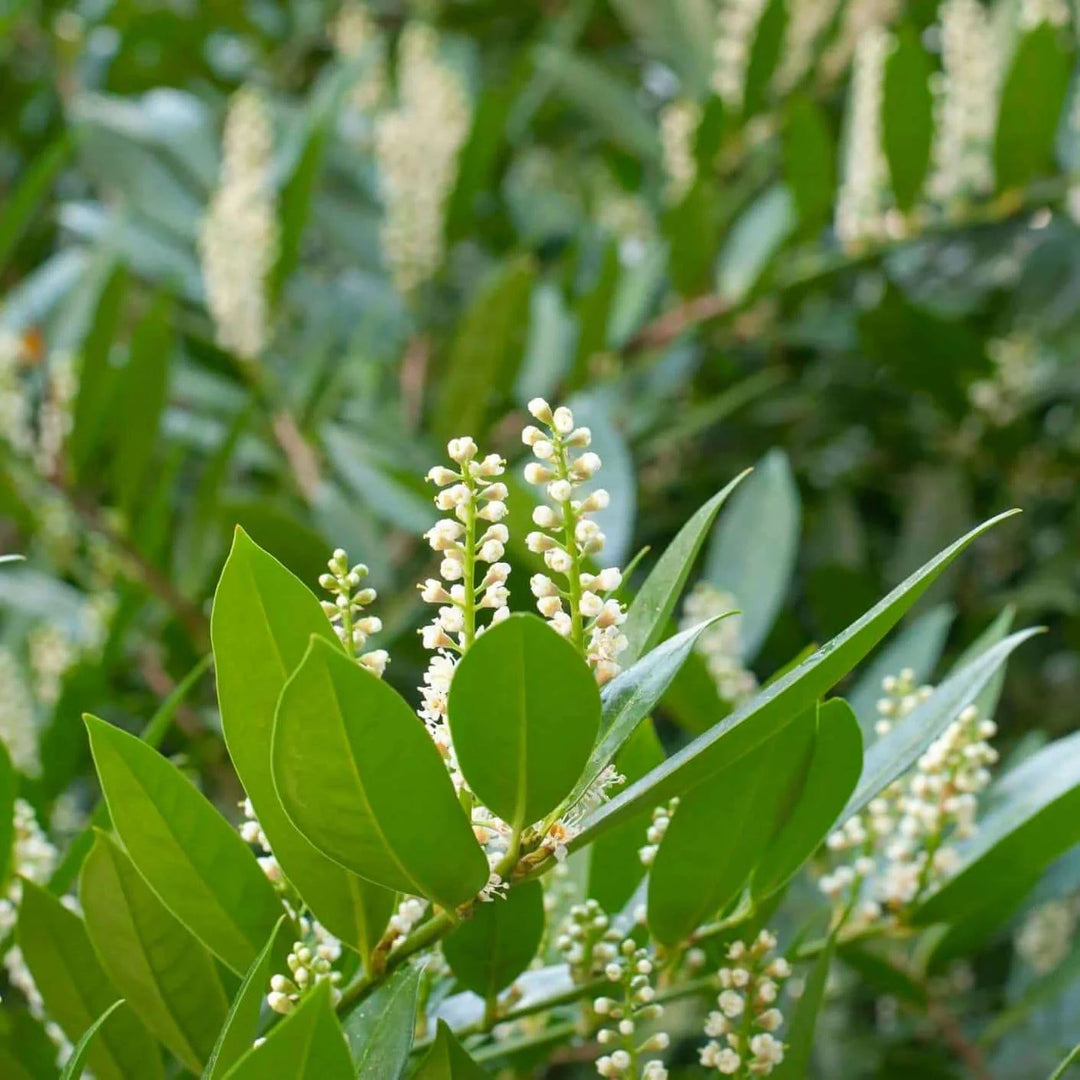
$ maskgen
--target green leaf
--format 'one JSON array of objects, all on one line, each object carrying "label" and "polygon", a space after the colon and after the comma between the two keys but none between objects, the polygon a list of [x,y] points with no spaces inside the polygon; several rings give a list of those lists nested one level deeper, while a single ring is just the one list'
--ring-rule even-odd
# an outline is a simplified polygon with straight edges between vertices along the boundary
[{"label": "green leaf", "polygon": [[445,1022],[440,1019],[435,1040],[417,1070],[413,1075],[412,1080],[486,1080],[488,1074],[478,1066],[461,1046]]},{"label": "green leaf", "polygon": [[99,1031],[114,1012],[126,1003],[121,998],[103,1012],[85,1032],[73,1049],[60,1075],[60,1080],[79,1080],[82,1076],[92,1042]]},{"label": "green leaf", "polygon": [[896,30],[896,46],[886,60],[883,85],[882,141],[897,204],[901,210],[908,211],[915,205],[928,171],[933,137],[933,99],[930,86],[931,66],[916,29],[908,23]]},{"label": "green leaf", "polygon": [[953,721],[966,706],[976,700],[981,691],[995,678],[997,671],[1016,647],[1040,631],[1035,628],[1016,633],[998,643],[951,675],[936,688],[931,696],[919,705],[887,734],[873,743],[866,752],[862,774],[858,785],[842,815],[845,819],[858,812],[883,789],[910,769],[929,744]]},{"label": "green leaf", "polygon": [[277,259],[269,279],[269,293],[272,300],[279,298],[287,280],[299,263],[302,236],[310,215],[312,202],[326,147],[328,132],[333,116],[321,103],[317,103],[315,115],[309,119],[302,150],[292,172],[282,190],[280,202],[280,233]]},{"label": "green leaf", "polygon": [[0,891],[2,891],[12,865],[14,842],[14,809],[17,792],[17,777],[5,744],[0,739]]},{"label": "green leaf", "polygon": [[271,1029],[263,1043],[247,1052],[226,1074],[226,1080],[352,1080],[354,1074],[348,1048],[330,1002],[330,986],[324,981],[303,998],[298,1006]]},{"label": "green leaf", "polygon": [[[97,959],[82,921],[56,898],[32,882],[24,879],[16,938],[45,1005],[46,1012],[75,1043],[119,997]],[[98,1080],[164,1080],[159,1050],[143,1026],[125,1009],[110,1017],[86,1053],[89,1066]]]},{"label": "green leaf", "polygon": [[795,200],[789,188],[784,183],[775,183],[756,199],[738,219],[728,233],[717,262],[717,293],[733,306],[744,302],[763,278],[798,225]]},{"label": "green leaf", "polygon": [[839,698],[824,703],[818,710],[816,733],[806,769],[797,792],[784,813],[778,829],[771,837],[751,880],[751,894],[760,900],[780,890],[813,854],[837,821],[859,779],[863,763],[863,744],[858,722],[848,704]]},{"label": "green leaf", "polygon": [[281,914],[281,903],[247,845],[208,801],[174,765],[137,738],[95,717],[85,716],[91,748],[113,824],[137,869],[165,905],[192,933],[231,969],[241,975],[259,952]]},{"label": "green leaf", "polygon": [[808,1075],[811,1064],[817,1018],[823,1002],[835,944],[834,939],[830,938],[825,947],[816,959],[805,980],[803,991],[795,1006],[791,1021],[784,1038],[785,1046],[784,1059],[775,1073],[776,1080],[801,1080]]},{"label": "green leaf", "polygon": [[7,192],[3,208],[0,212],[0,270],[4,270],[24,233],[39,211],[40,206],[61,169],[67,164],[71,149],[71,136],[65,131],[30,163],[14,190]]},{"label": "green leaf", "polygon": [[432,740],[409,706],[391,687],[322,638],[313,638],[303,661],[285,686],[277,709],[272,746],[273,775],[279,796],[292,822],[316,847],[354,872],[385,887],[428,897],[448,909],[470,900],[488,880],[488,864],[457,801],[449,774]]},{"label": "green leaf", "polygon": [[648,888],[648,923],[651,934],[664,945],[672,946],[687,939],[697,927],[723,911],[739,895],[779,823],[783,809],[806,770],[815,737],[817,709],[815,704],[783,731],[725,770],[682,795],[651,866]]},{"label": "green leaf", "polygon": [[222,725],[229,754],[283,873],[326,929],[357,950],[366,963],[394,911],[394,894],[351,873],[316,849],[290,822],[273,786],[270,749],[275,710],[284,685],[303,658],[314,635],[336,645],[337,638],[313,594],[279,562],[255,544],[244,531],[238,528],[214,597],[211,626]]},{"label": "green leaf", "polygon": [[808,95],[800,93],[790,97],[785,112],[782,149],[784,177],[792,193],[798,215],[800,235],[815,237],[827,223],[831,215],[836,183],[836,148],[825,111]]},{"label": "green leaf", "polygon": [[767,104],[772,78],[779,59],[788,21],[788,6],[785,0],[768,0],[755,29],[747,64],[744,92],[743,113],[747,118],[762,110]]},{"label": "green leaf", "polygon": [[631,603],[622,630],[629,643],[623,654],[623,664],[635,663],[659,642],[666,630],[697,556],[720,509],[733,490],[752,471],[747,469],[701,506],[685,524],[661,556]]},{"label": "green leaf", "polygon": [[1071,60],[1061,32],[1046,21],[1020,37],[1001,92],[994,152],[997,185],[1000,191],[1022,186],[1052,171],[1055,138],[1071,75]]},{"label": "green leaf", "polygon": [[344,1021],[344,1032],[352,1057],[357,1080],[382,1080],[399,1076],[407,1063],[413,1041],[420,987],[424,971],[424,964],[410,963],[399,968],[388,980],[377,987]]},{"label": "green leaf", "polygon": [[886,677],[898,675],[904,668],[910,668],[914,673],[916,685],[926,684],[931,678],[935,667],[943,651],[956,611],[951,605],[941,605],[930,610],[913,621],[896,635],[864,669],[847,698],[859,722],[865,736],[872,734],[875,722],[878,718],[876,704],[883,694],[882,682]]},{"label": "green leaf", "polygon": [[735,607],[740,610],[739,637],[743,660],[753,659],[764,641],[784,601],[798,553],[801,510],[799,495],[787,456],[781,450],[773,449],[759,463],[750,477],[733,496],[730,507],[717,523],[707,554],[703,579],[735,596]]},{"label": "green leaf", "polygon": [[[610,915],[620,912],[630,900],[645,874],[638,852],[643,843],[650,819],[650,811],[645,811],[597,838],[590,848],[587,896],[597,900]],[[662,762],[665,756],[651,720],[647,719],[637,727],[618,752],[614,762],[617,772],[633,783]]]},{"label": "green leaf", "polygon": [[[1001,922],[1047,865],[1080,841],[1080,731],[1050,743],[1004,775],[986,794],[991,809],[982,817],[974,837],[957,845],[962,861],[958,870],[924,900],[915,913],[918,923],[961,922],[967,946],[973,944]],[[994,901],[1004,892],[1012,902],[1004,909]]]},{"label": "green leaf", "polygon": [[101,832],[83,866],[79,891],[88,935],[109,978],[147,1029],[192,1071],[199,1072],[212,1049],[227,1012],[228,1003],[212,957],[157,898],[125,853],[106,835]]},{"label": "green leaf", "polygon": [[955,542],[891,592],[871,610],[794,669],[738,707],[720,723],[694,740],[656,769],[587,817],[573,847],[583,846],[605,830],[646,808],[651,808],[711,778],[786,727],[849,672],[889,631],[942,571],[978,536],[1016,511],[990,519]]},{"label": "green leaf", "polygon": [[510,890],[505,899],[477,905],[471,917],[459,924],[443,942],[443,953],[460,985],[490,1001],[527,968],[539,949],[544,932],[545,920],[542,888],[538,881],[528,881]]},{"label": "green leaf", "polygon": [[250,1049],[257,1035],[263,1005],[272,974],[284,971],[289,944],[293,939],[293,929],[286,917],[282,916],[263,949],[252,963],[231,1005],[203,1073],[204,1080],[218,1080]]},{"label": "green leaf", "polygon": [[465,654],[455,671],[448,698],[448,717],[458,762],[465,779],[480,800],[506,822],[519,830],[549,814],[571,792],[588,760],[600,723],[600,694],[593,675],[572,644],[532,614],[515,614],[486,631]]},{"label": "green leaf", "polygon": [[612,8],[647,51],[662,61],[680,76],[686,93],[696,98],[708,94],[715,61],[712,46],[715,24],[715,13],[707,0],[671,0],[660,5],[651,0],[613,0]]}]

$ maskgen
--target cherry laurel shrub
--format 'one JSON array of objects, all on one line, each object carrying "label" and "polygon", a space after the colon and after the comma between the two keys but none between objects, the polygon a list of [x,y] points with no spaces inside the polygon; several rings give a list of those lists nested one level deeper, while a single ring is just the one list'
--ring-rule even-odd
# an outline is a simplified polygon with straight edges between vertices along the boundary
[{"label": "cherry laurel shrub", "polygon": [[[448,443],[448,462],[429,471],[441,517],[426,534],[438,571],[419,586],[435,617],[421,632],[430,657],[416,711],[382,677],[391,658],[369,641],[382,628],[366,569],[334,551],[318,597],[239,529],[217,587],[211,622],[223,737],[246,795],[240,832],[149,742],[88,716],[89,741],[107,807],[85,849],[76,900],[54,882],[55,855],[26,804],[16,803],[13,870],[0,913],[17,940],[5,963],[62,1052],[64,1075],[129,1080],[186,1074],[217,1078],[475,1078],[523,1053],[592,1063],[601,1077],[803,1076],[812,1058],[815,1024],[833,957],[844,950],[889,966],[911,1009],[933,1008],[925,988],[1009,917],[1049,862],[1074,839],[1080,753],[1076,735],[1047,746],[1004,772],[985,814],[978,812],[996,761],[992,712],[1006,656],[1027,637],[1000,618],[936,687],[922,685],[906,664],[873,676],[880,685],[875,721],[862,725],[843,698],[830,695],[959,554],[1000,516],[958,539],[839,635],[757,687],[723,659],[736,618],[723,594],[694,591],[678,624],[675,615],[702,544],[741,477],[700,507],[630,596],[624,572],[603,562],[601,461],[569,410],[535,399],[522,439],[531,456],[522,478],[543,496],[515,552],[544,566],[527,583],[540,615],[510,610],[511,484],[505,461],[463,436]],[[703,657],[733,703],[728,713],[666,758],[649,717],[691,655]],[[800,925],[784,914],[786,898],[801,891],[813,898]]]}]

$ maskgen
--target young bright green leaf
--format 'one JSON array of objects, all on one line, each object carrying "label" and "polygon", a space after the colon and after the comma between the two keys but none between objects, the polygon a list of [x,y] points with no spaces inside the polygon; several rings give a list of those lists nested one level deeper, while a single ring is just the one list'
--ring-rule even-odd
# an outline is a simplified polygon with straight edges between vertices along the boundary
[{"label": "young bright green leaf", "polygon": [[[82,921],[56,898],[32,882],[24,879],[16,938],[50,1016],[75,1043],[120,996],[99,963]],[[163,1080],[164,1076],[159,1050],[144,1027],[126,1008],[111,1016],[87,1050],[87,1063],[98,1080]]]},{"label": "young bright green leaf", "polygon": [[743,112],[747,118],[762,110],[767,104],[773,75],[780,57],[788,19],[788,4],[783,0],[767,0],[754,32],[754,38],[750,47],[745,76]]},{"label": "young bright green leaf", "polygon": [[598,834],[646,808],[653,807],[709,779],[783,729],[838,682],[874,647],[935,579],[976,537],[1014,512],[995,517],[966,534],[897,587],[865,615],[776,682],[767,687],[646,776],[590,815],[572,846],[584,846]]},{"label": "young bright green leaf", "polygon": [[533,614],[515,614],[489,629],[465,654],[455,672],[448,699],[449,723],[460,768],[468,784],[482,802],[503,819],[518,829],[544,818],[570,793],[586,765],[600,724],[601,700],[592,673],[572,645]]},{"label": "young bright green leaf", "polygon": [[17,791],[17,777],[5,744],[0,739],[0,890],[4,886],[11,867],[14,843],[14,808]]},{"label": "young bright green leaf", "polygon": [[930,84],[932,71],[929,58],[914,27],[906,23],[896,30],[897,44],[886,60],[883,85],[882,124],[882,141],[897,204],[904,212],[912,208],[921,190],[929,167],[933,127],[933,100]]},{"label": "young bright green leaf", "polygon": [[195,786],[170,762],[139,739],[95,717],[85,717],[93,756],[112,822],[137,869],[169,910],[228,967],[240,975],[249,967],[281,915],[281,903],[247,845]]},{"label": "young bright green leaf", "polygon": [[293,825],[282,807],[272,782],[270,749],[275,710],[284,684],[301,662],[313,635],[335,644],[337,640],[315,597],[295,576],[238,528],[215,594],[211,626],[222,725],[229,753],[282,871],[324,926],[359,952],[366,962],[387,924],[396,903],[393,893],[354,875],[316,849]]},{"label": "young bright green leaf", "polygon": [[792,193],[798,214],[800,235],[813,239],[831,217],[836,183],[836,148],[825,110],[810,95],[799,93],[791,97],[786,106],[782,141],[784,177]]},{"label": "young bright green leaf", "polygon": [[701,506],[682,528],[657,562],[630,605],[622,630],[628,641],[628,646],[622,655],[624,665],[631,665],[647,653],[659,642],[666,630],[697,556],[720,509],[731,493],[751,471],[747,469]]},{"label": "young bright green leaf", "polygon": [[106,834],[100,832],[83,866],[79,891],[88,935],[109,978],[147,1029],[193,1072],[199,1072],[212,1049],[227,1012],[228,1004],[212,956],[163,905],[126,855]]},{"label": "young bright green leaf", "polygon": [[1065,43],[1069,36],[1048,22],[1044,22],[1020,37],[1000,94],[994,156],[997,185],[1002,190],[1022,186],[1038,178],[1052,168],[1055,139],[1072,72],[1070,52]]},{"label": "young bright green leaf", "polygon": [[296,1008],[271,1028],[264,1042],[248,1051],[225,1075],[227,1080],[353,1080],[354,1074],[348,1048],[330,1002],[329,985],[323,982],[302,999]]},{"label": "young bright green leaf", "polygon": [[803,991],[795,1005],[790,1024],[785,1032],[784,1038],[785,1046],[784,1059],[774,1073],[776,1080],[804,1080],[810,1069],[817,1017],[825,996],[825,990],[834,950],[834,941],[831,937],[826,946],[816,959],[806,978]]},{"label": "young bright green leaf", "polygon": [[722,912],[743,888],[803,778],[813,749],[817,723],[816,704],[788,727],[729,768],[682,795],[651,866],[648,888],[648,923],[651,934],[662,944],[670,946],[686,940],[696,927]]},{"label": "young bright green leaf", "polygon": [[505,899],[477,905],[471,918],[460,923],[443,942],[444,955],[459,983],[489,1001],[527,968],[539,949],[544,931],[545,919],[542,889],[539,882],[530,880],[510,890]]},{"label": "young bright green leaf", "polygon": [[836,822],[859,779],[863,763],[863,742],[857,720],[847,703],[840,699],[833,699],[820,706],[817,717],[817,729],[806,770],[799,789],[783,813],[778,829],[770,839],[754,872],[750,892],[757,900],[767,897],[782,887],[813,854]]},{"label": "young bright green leaf", "polygon": [[450,778],[434,744],[407,704],[391,687],[322,638],[313,638],[304,659],[284,688],[277,711],[272,744],[272,771],[280,800],[295,826],[321,851],[355,873],[385,887],[428,897],[450,909],[474,897],[488,879],[487,861],[456,798]]},{"label": "young bright green leaf", "polygon": [[469,1055],[461,1046],[445,1022],[440,1020],[438,1026],[436,1037],[427,1054],[414,1074],[411,1080],[485,1080],[489,1076]]},{"label": "young bright green leaf", "polygon": [[708,582],[732,594],[740,612],[739,637],[743,660],[750,660],[757,654],[781,607],[788,589],[798,553],[801,510],[799,495],[787,456],[781,450],[773,449],[756,465],[752,474],[733,496],[730,507],[718,522],[709,545],[703,577]]},{"label": "young bright green leaf", "polygon": [[984,925],[980,915],[992,905],[997,893],[1007,893],[1019,901],[1010,886],[1015,882],[1028,886],[1051,861],[1080,841],[1080,731],[1046,745],[1009,772],[988,792],[989,812],[982,817],[974,837],[958,846],[962,861],[959,870],[925,899],[916,912],[916,919],[924,925],[937,922],[983,923],[979,929],[985,934],[1009,912],[993,906],[994,921]]},{"label": "young bright green leaf", "polygon": [[399,1076],[407,1063],[413,1040],[420,986],[424,970],[423,964],[411,963],[402,966],[385,982],[376,988],[344,1021],[343,1028],[353,1061],[356,1080],[380,1080]]},{"label": "young bright green leaf", "polygon": [[284,971],[289,944],[293,937],[292,926],[283,915],[263,949],[253,962],[233,1000],[203,1073],[203,1080],[218,1080],[250,1049],[258,1033],[259,1020],[272,974]]},{"label": "young bright green leaf", "polygon": [[60,1080],[81,1080],[86,1065],[90,1047],[97,1034],[112,1014],[125,1003],[121,998],[103,1012],[85,1032],[73,1049],[60,1075]]},{"label": "young bright green leaf", "polygon": [[881,791],[910,768],[926,748],[993,679],[1012,651],[1020,644],[1040,631],[1035,628],[1016,633],[997,644],[950,676],[900,724],[868,748],[858,786],[842,814],[845,819],[860,810]]}]

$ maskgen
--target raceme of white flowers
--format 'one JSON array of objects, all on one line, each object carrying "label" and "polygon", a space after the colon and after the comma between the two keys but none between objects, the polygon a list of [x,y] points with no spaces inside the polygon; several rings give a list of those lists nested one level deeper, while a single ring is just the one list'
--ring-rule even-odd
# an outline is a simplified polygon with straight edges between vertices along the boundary
[{"label": "raceme of white flowers", "polygon": [[272,975],[267,1003],[274,1012],[285,1015],[291,1011],[304,995],[323,982],[329,982],[332,1003],[336,1005],[342,996],[338,986],[342,977],[341,972],[334,970],[333,963],[341,956],[341,944],[317,923],[302,917],[300,924],[305,940],[295,941],[286,959],[289,975],[279,973]]},{"label": "raceme of white flowers", "polygon": [[647,844],[638,850],[640,860],[644,866],[649,867],[654,862],[657,851],[680,801],[678,797],[673,797],[666,805],[654,808],[649,826],[646,833]]},{"label": "raceme of white flowers", "polygon": [[[960,858],[952,842],[972,836],[975,830],[979,795],[990,781],[989,768],[999,757],[989,741],[997,731],[993,720],[980,719],[976,706],[969,704],[919,758],[914,769],[871,801],[865,813],[855,815],[827,838],[828,850],[848,857],[818,881],[822,891],[838,901],[845,895],[857,903],[851,914],[855,925],[898,916],[932,886],[947,878],[957,868]],[[885,695],[878,703],[877,734],[885,734],[905,719],[930,692],[930,687],[916,687],[911,670],[883,680]]]},{"label": "raceme of white flowers", "polygon": [[1080,896],[1075,895],[1047,901],[1033,908],[1024,919],[1015,937],[1015,948],[1019,957],[1038,976],[1046,975],[1060,966],[1070,954],[1080,920]]},{"label": "raceme of white flowers", "polygon": [[610,986],[607,993],[594,999],[591,1006],[602,1024],[596,1035],[597,1041],[605,1051],[596,1061],[596,1070],[601,1077],[652,1080],[666,1080],[667,1070],[659,1060],[643,1061],[644,1055],[665,1050],[669,1044],[669,1034],[654,1029],[647,1033],[642,1028],[655,1022],[663,1013],[663,1006],[655,1001],[656,993],[653,983],[654,963],[649,950],[636,944],[631,937],[617,944],[606,940],[594,947],[594,951],[603,948],[606,958],[602,973]]},{"label": "raceme of white flowers", "polygon": [[781,984],[792,974],[786,958],[772,955],[778,941],[768,930],[762,930],[752,944],[734,941],[727,950],[728,965],[721,968],[718,974],[721,989],[717,999],[718,1009],[711,1012],[705,1021],[705,1034],[711,1039],[699,1052],[702,1065],[715,1070],[721,1075],[747,1077],[769,1075],[784,1060],[784,1043],[774,1035],[783,1024],[783,1016],[776,1004]]},{"label": "raceme of white flowers", "polygon": [[459,153],[467,137],[471,120],[469,99],[459,74],[440,57],[437,33],[428,25],[412,21],[402,31],[398,45],[397,82],[397,107],[378,116],[375,134],[375,152],[382,186],[384,215],[381,232],[382,251],[399,290],[407,295],[435,274],[444,259],[444,208],[456,179]]},{"label": "raceme of white flowers", "polygon": [[767,5],[766,0],[721,0],[718,8],[716,26],[717,32],[714,44],[714,64],[712,80],[713,89],[727,107],[736,112],[742,108],[750,56],[759,23]]},{"label": "raceme of white flowers", "polygon": [[788,0],[788,18],[780,58],[774,79],[774,83],[778,93],[785,94],[794,89],[809,73],[814,62],[819,42],[835,18],[840,7],[841,0]]},{"label": "raceme of white flowers", "polygon": [[349,568],[346,552],[338,547],[328,562],[328,572],[320,576],[319,584],[334,596],[334,601],[322,601],[323,609],[342,643],[349,649],[360,664],[382,677],[389,658],[385,650],[362,651],[369,636],[382,630],[382,621],[377,617],[364,614],[364,609],[372,604],[377,597],[376,590],[370,587],[360,588],[361,582],[368,576],[369,570],[364,564],[359,563]]},{"label": "raceme of white flowers", "polygon": [[267,105],[255,89],[243,88],[231,98],[225,122],[219,183],[200,227],[199,246],[207,304],[214,322],[218,344],[249,362],[264,352],[270,334],[266,286],[279,249],[275,194],[271,183],[272,127]]},{"label": "raceme of white flowers", "polygon": [[663,163],[666,180],[664,195],[668,204],[678,204],[693,185],[697,175],[697,163],[695,155],[695,140],[701,117],[701,107],[691,99],[680,99],[670,103],[663,108],[659,118]]},{"label": "raceme of white flowers", "polygon": [[546,566],[563,584],[544,574],[533,575],[530,584],[539,611],[556,631],[571,640],[592,667],[600,684],[608,682],[620,671],[618,657],[628,644],[619,628],[626,619],[625,607],[612,595],[622,583],[621,570],[612,566],[594,573],[587,569],[589,562],[603,550],[605,536],[589,515],[608,506],[609,494],[599,487],[582,498],[575,498],[580,488],[595,476],[602,464],[598,455],[588,449],[592,434],[587,427],[576,427],[571,409],[561,406],[553,410],[547,402],[538,398],[529,402],[529,412],[545,427],[526,426],[521,437],[536,459],[525,467],[525,481],[543,488],[551,504],[537,506],[532,517],[539,530],[529,533],[525,541],[530,550],[543,556]]},{"label": "raceme of white flowers", "polygon": [[386,65],[385,40],[367,4],[354,0],[349,0],[341,8],[330,29],[331,40],[338,55],[347,61],[359,62],[360,68],[356,80],[349,92],[349,104],[359,112],[368,112],[376,107],[386,92],[388,84]]},{"label": "raceme of white flowers", "polygon": [[[736,704],[753,694],[757,687],[757,680],[754,674],[744,666],[741,658],[740,635],[741,615],[732,615],[714,623],[701,633],[694,648],[704,660],[708,671],[716,685],[719,696],[726,702]],[[707,582],[697,584],[684,603],[680,629],[686,630],[715,617],[738,609],[738,601],[733,595]]]},{"label": "raceme of white flowers", "polygon": [[26,775],[36,775],[40,768],[37,725],[33,700],[16,657],[9,648],[0,648],[0,739],[4,744],[15,767]]}]

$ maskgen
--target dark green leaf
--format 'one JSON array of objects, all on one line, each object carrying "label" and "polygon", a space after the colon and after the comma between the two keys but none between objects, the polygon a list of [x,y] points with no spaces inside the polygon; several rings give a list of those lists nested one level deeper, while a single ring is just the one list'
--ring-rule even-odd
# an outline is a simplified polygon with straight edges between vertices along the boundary
[{"label": "dark green leaf", "polygon": [[748,59],[744,90],[743,112],[745,116],[751,116],[762,110],[767,104],[772,78],[779,60],[788,20],[788,6],[785,0],[768,0],[758,21]]},{"label": "dark green leaf", "polygon": [[527,969],[536,954],[543,937],[545,921],[542,886],[536,881],[529,881],[511,889],[504,900],[497,899],[476,906],[471,917],[460,924],[443,942],[444,955],[459,983],[489,1001]]},{"label": "dark green leaf", "polygon": [[359,951],[366,964],[394,909],[394,894],[350,873],[309,843],[287,817],[272,783],[270,750],[274,715],[284,683],[301,662],[313,635],[335,644],[337,640],[314,595],[280,563],[238,529],[214,597],[211,626],[222,725],[231,758],[283,872],[325,928]]},{"label": "dark green leaf", "polygon": [[98,1032],[113,1013],[124,1004],[124,1000],[120,999],[103,1012],[85,1032],[73,1049],[60,1075],[60,1080],[80,1080],[83,1074],[91,1044]]},{"label": "dark green leaf", "polygon": [[212,1049],[229,1006],[211,955],[164,906],[125,853],[101,832],[83,866],[79,894],[89,937],[109,978],[147,1029],[192,1071],[199,1072]]},{"label": "dark green leaf", "polygon": [[[81,920],[52,895],[29,880],[23,880],[17,940],[49,1015],[75,1043],[120,996],[100,965]],[[109,1018],[87,1052],[88,1066],[99,1080],[163,1080],[164,1074],[158,1048],[142,1025],[124,1008]]]},{"label": "dark green leaf", "polygon": [[411,1080],[486,1080],[488,1074],[478,1066],[460,1045],[444,1021],[440,1021],[434,1042]]},{"label": "dark green leaf", "polygon": [[26,170],[15,189],[6,193],[4,206],[0,214],[0,270],[4,269],[24,233],[38,212],[40,205],[60,170],[67,164],[71,149],[71,137],[65,132],[36,157]]},{"label": "dark green leaf", "polygon": [[430,898],[451,909],[471,899],[488,880],[488,864],[458,803],[449,775],[431,737],[403,699],[388,685],[322,638],[313,638],[304,659],[283,690],[276,715],[272,747],[273,778],[283,806],[296,827],[319,849],[354,872],[383,886]]},{"label": "dark green leaf", "polygon": [[825,991],[834,950],[834,941],[831,937],[825,947],[816,959],[805,980],[803,991],[798,1000],[784,1039],[785,1044],[784,1059],[775,1073],[776,1080],[801,1080],[808,1075],[811,1063],[817,1017],[825,996]]},{"label": "dark green leaf", "polygon": [[327,110],[319,109],[309,120],[300,156],[282,191],[280,203],[280,234],[277,260],[270,275],[269,290],[272,298],[280,297],[285,284],[299,262],[301,240],[310,215],[313,196],[321,167],[332,117]]},{"label": "dark green leaf", "polygon": [[738,219],[728,233],[717,261],[717,291],[721,298],[734,305],[742,303],[762,280],[797,227],[798,221],[795,199],[784,183],[775,183],[752,203]]},{"label": "dark green leaf", "polygon": [[784,177],[793,195],[798,215],[800,235],[815,237],[831,216],[836,183],[835,170],[836,148],[825,112],[813,99],[803,93],[791,97],[786,108],[783,138],[783,161]]},{"label": "dark green leaf", "polygon": [[910,25],[903,25],[896,30],[896,46],[886,60],[883,87],[882,142],[892,181],[892,187],[899,209],[906,211],[912,209],[921,190],[929,167],[933,128],[933,100],[930,86],[931,66],[916,29]]},{"label": "dark green leaf", "polygon": [[376,988],[344,1021],[344,1032],[352,1057],[357,1080],[382,1080],[399,1076],[407,1063],[413,1040],[420,986],[424,971],[423,964],[411,963],[401,967],[385,982]]},{"label": "dark green leaf", "polygon": [[173,914],[208,948],[238,975],[246,971],[270,934],[281,913],[281,903],[247,845],[198,790],[176,767],[139,739],[99,719],[86,716],[91,748],[112,822],[137,869]]}]

